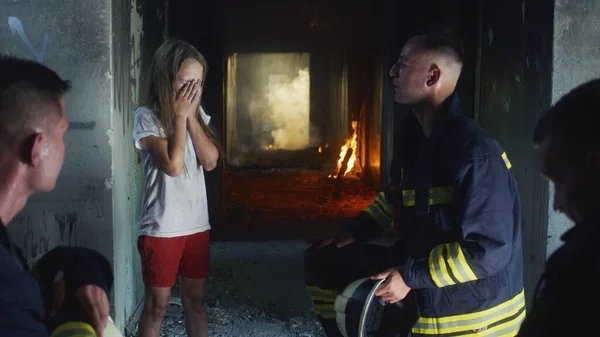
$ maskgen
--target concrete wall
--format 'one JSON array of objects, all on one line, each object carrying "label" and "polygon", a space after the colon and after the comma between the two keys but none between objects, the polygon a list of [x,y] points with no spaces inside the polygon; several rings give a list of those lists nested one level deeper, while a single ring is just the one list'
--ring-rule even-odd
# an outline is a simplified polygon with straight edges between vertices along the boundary
[{"label": "concrete wall", "polygon": [[[482,15],[481,86],[481,103],[478,122],[493,136],[497,138],[507,151],[520,186],[523,221],[523,233],[526,291],[530,295],[546,260],[562,243],[559,237],[573,225],[566,217],[553,211],[553,186],[540,176],[535,154],[530,145],[532,130],[539,117],[564,94],[579,85],[591,79],[600,77],[600,48],[598,42],[600,38],[600,2],[593,0],[559,0],[543,2],[513,0],[499,3],[480,1],[483,5]],[[508,26],[506,22],[516,22]]]},{"label": "concrete wall", "polygon": [[[552,103],[556,102],[562,96],[579,85],[600,76],[600,3],[596,0],[556,0],[554,15],[554,41],[552,87]],[[572,222],[563,215],[554,212],[552,208],[553,200],[553,186],[550,186],[550,191],[548,205],[548,237],[547,250],[548,258],[562,243],[559,237],[572,226]]]},{"label": "concrete wall", "polygon": [[88,2],[72,0],[56,0],[52,1],[3,1],[0,5],[0,52],[36,60],[48,66],[73,83],[73,90],[65,99],[67,115],[70,121],[70,128],[65,137],[66,155],[64,166],[55,191],[32,198],[26,208],[9,226],[16,241],[25,251],[29,258],[58,245],[81,245],[99,250],[111,260],[114,256],[112,243],[113,239],[112,174],[112,147],[110,143],[112,86],[111,67],[111,5],[109,0]]},{"label": "concrete wall", "polygon": [[[57,245],[73,245],[90,247],[103,253],[113,264],[116,280],[113,295],[113,315],[118,326],[123,327],[142,297],[143,289],[137,251],[135,243],[140,207],[139,188],[141,180],[141,168],[137,163],[132,141],[132,115],[140,96],[141,77],[140,72],[154,50],[150,41],[161,40],[161,36],[143,39],[142,26],[159,27],[160,17],[159,4],[165,1],[123,0],[83,1],[72,0],[30,1],[15,1],[0,2],[0,52],[36,60],[50,67],[73,84],[73,90],[65,99],[67,115],[70,121],[70,128],[65,137],[66,155],[64,166],[55,191],[32,198],[25,209],[8,227],[17,243],[22,247],[29,258],[44,252]],[[142,15],[151,7],[150,15],[142,21]]]},{"label": "concrete wall", "polygon": [[112,0],[111,65],[110,69],[112,82],[111,101],[111,128],[108,134],[112,150],[112,159],[110,187],[112,192],[113,218],[113,238],[115,282],[114,293],[115,323],[122,328],[133,313],[143,294],[139,257],[136,247],[137,231],[140,208],[141,167],[137,163],[137,155],[132,142],[133,113],[138,103],[140,84],[140,43],[142,32],[142,19],[136,8],[136,1]]},{"label": "concrete wall", "polygon": [[546,257],[546,248],[548,184],[540,175],[536,157],[531,144],[531,132],[540,115],[546,111],[550,104],[552,64],[552,19],[553,7],[551,2],[539,2],[515,0],[500,2],[480,1],[481,11],[481,73],[480,102],[478,121],[490,135],[496,138],[503,147],[512,163],[513,171],[518,181],[521,200],[522,216],[522,229],[524,252],[524,273],[526,294],[530,298],[542,270]]}]

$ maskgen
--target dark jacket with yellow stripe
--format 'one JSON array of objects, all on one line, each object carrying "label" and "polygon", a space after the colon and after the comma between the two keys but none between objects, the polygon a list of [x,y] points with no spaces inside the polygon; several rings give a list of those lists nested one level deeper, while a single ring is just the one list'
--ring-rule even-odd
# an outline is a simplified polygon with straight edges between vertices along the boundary
[{"label": "dark jacket with yellow stripe", "polygon": [[420,125],[414,116],[406,117],[396,135],[391,174],[391,183],[361,215],[363,225],[357,227],[357,236],[367,239],[383,232],[392,231],[404,236],[409,257],[404,266],[403,277],[407,285],[415,291],[421,316],[413,329],[413,335],[460,336],[464,335],[491,336],[511,336],[516,334],[525,314],[522,269],[521,215],[517,185],[507,156],[499,144],[472,120],[462,114],[458,107],[458,98],[454,95],[448,99],[445,109],[449,112],[436,125],[429,138],[424,137]]},{"label": "dark jacket with yellow stripe", "polygon": [[[4,225],[0,222],[0,336],[25,337],[64,337],[75,336],[96,337],[95,332],[89,323],[89,319],[86,312],[75,297],[76,290],[85,285],[96,285],[105,290],[107,294],[112,290],[113,278],[112,268],[108,260],[96,251],[82,247],[57,247],[38,257],[31,265],[31,274],[23,253],[12,241]],[[52,285],[55,277],[59,271],[63,271],[65,283],[65,297],[60,310],[55,316],[51,317],[46,316],[52,305]]]}]

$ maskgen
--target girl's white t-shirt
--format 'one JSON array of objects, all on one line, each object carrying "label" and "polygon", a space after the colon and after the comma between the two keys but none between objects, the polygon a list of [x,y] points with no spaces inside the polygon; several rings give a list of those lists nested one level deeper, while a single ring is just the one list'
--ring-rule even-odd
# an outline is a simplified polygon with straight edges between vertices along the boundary
[{"label": "girl's white t-shirt", "polygon": [[[206,188],[203,169],[197,165],[196,155],[189,131],[186,131],[185,167],[179,177],[172,177],[164,173],[155,163],[141,139],[148,136],[166,137],[155,114],[146,107],[139,107],[134,114],[133,138],[136,147],[140,152],[144,174],[141,217],[138,235],[146,235],[156,237],[178,237],[205,231],[211,229],[209,221]],[[209,124],[210,118],[200,107],[201,116],[205,124]]]}]

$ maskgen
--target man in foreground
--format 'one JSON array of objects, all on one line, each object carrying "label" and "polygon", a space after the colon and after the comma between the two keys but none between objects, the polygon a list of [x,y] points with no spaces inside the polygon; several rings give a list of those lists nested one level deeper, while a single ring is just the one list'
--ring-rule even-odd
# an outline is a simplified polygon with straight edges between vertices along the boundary
[{"label": "man in foreground", "polygon": [[[38,63],[0,55],[0,310],[0,336],[22,337],[45,336],[54,331],[53,335],[71,336],[75,333],[79,336],[101,336],[108,321],[109,304],[107,295],[112,285],[112,272],[109,264],[104,257],[88,249],[76,247],[59,247],[50,251],[37,261],[34,272],[36,278],[29,275],[27,263],[22,252],[12,241],[7,230],[7,225],[24,207],[29,197],[37,193],[53,190],[63,163],[65,149],[63,138],[68,127],[62,96],[69,90],[69,83],[63,80],[53,71]],[[43,286],[42,293],[36,279]]]},{"label": "man in foreground", "polygon": [[554,209],[565,214],[575,223],[574,227],[562,236],[564,243],[549,259],[534,296],[534,302],[520,330],[519,336],[528,337],[555,336],[592,336],[597,329],[594,325],[599,313],[600,293],[597,289],[600,276],[600,253],[597,248],[600,237],[600,142],[598,131],[600,124],[600,80],[593,80],[578,87],[560,99],[539,121],[534,131],[533,141],[537,151],[541,173],[554,184]]}]

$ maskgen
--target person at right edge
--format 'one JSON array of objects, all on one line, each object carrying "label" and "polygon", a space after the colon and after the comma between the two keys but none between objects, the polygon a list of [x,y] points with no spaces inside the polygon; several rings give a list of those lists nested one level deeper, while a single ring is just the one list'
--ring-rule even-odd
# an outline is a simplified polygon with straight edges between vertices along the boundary
[{"label": "person at right edge", "polygon": [[596,248],[600,239],[600,164],[600,138],[597,133],[600,122],[600,80],[596,79],[581,85],[562,97],[538,122],[534,130],[533,142],[537,152],[540,171],[554,186],[554,209],[564,214],[576,224],[560,238],[565,242],[548,260],[534,295],[531,309],[522,325],[519,333],[519,337],[564,336],[597,336],[595,322],[599,315],[600,293],[597,289],[600,276],[600,253]]},{"label": "person at right edge", "polygon": [[[409,312],[401,312],[393,324],[410,326],[399,335],[426,336],[515,336],[525,315],[525,303],[522,272],[521,215],[517,184],[508,157],[500,145],[472,120],[461,112],[455,89],[463,67],[462,44],[452,31],[436,27],[424,34],[413,37],[404,45],[398,60],[390,71],[395,89],[395,102],[413,107],[413,113],[405,118],[395,132],[394,155],[390,171],[391,182],[377,198],[336,236],[319,240],[305,251],[305,284],[328,337],[341,336],[331,306],[337,293],[356,278],[368,276],[387,280],[375,295],[389,304],[404,301],[404,311],[416,306],[414,320]],[[369,241],[385,233],[399,238],[395,248],[396,259],[391,259],[388,266],[369,255]]]}]

